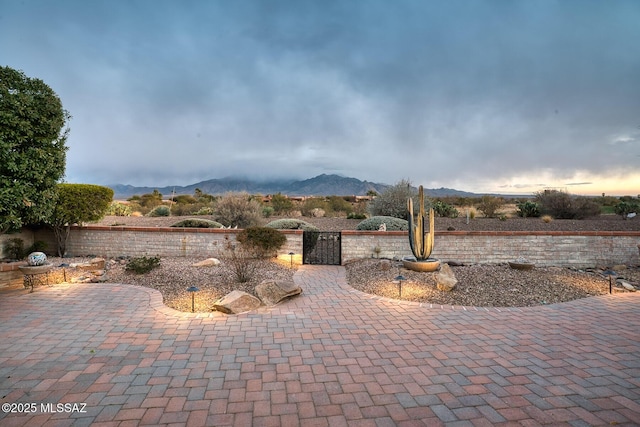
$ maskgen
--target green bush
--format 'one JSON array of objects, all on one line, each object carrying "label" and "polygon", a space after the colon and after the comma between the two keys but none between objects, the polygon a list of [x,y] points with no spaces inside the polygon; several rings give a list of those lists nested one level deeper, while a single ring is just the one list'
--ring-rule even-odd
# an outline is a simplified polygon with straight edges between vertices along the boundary
[{"label": "green bush", "polygon": [[221,197],[216,206],[215,215],[217,221],[226,226],[236,226],[239,228],[245,228],[255,226],[259,226],[262,222],[262,204],[258,201],[252,198],[246,193],[228,193]]},{"label": "green bush", "polygon": [[594,200],[584,197],[573,197],[569,194],[565,192],[556,190],[544,190],[546,191],[536,193],[536,202],[540,204],[542,214],[550,215],[555,218],[560,219],[583,219],[589,217],[600,215],[600,206]]},{"label": "green bush", "polygon": [[309,198],[305,200],[301,207],[301,213],[305,216],[312,217],[314,209],[322,209],[326,213],[330,212],[330,207],[328,202],[324,198],[320,197],[312,197],[314,198]]},{"label": "green bush", "polygon": [[[402,219],[406,219],[408,214],[407,202],[409,198],[413,198],[415,210],[419,209],[419,202],[417,196],[417,191],[411,187],[411,183],[405,179],[401,181],[385,190],[383,193],[373,199],[368,206],[369,212],[373,217],[378,216],[389,216]],[[429,204],[425,197],[425,204],[427,208]]]},{"label": "green bush", "polygon": [[504,199],[494,196],[487,195],[483,196],[478,204],[477,209],[484,214],[487,218],[493,218],[498,215],[498,211],[504,203]]},{"label": "green bush", "polygon": [[531,201],[523,201],[525,202],[520,202],[516,204],[517,210],[517,215],[524,218],[529,217],[540,217],[541,213],[538,203]]},{"label": "green bush", "polygon": [[286,196],[279,193],[272,195],[270,203],[273,210],[277,215],[285,214],[289,212],[293,209],[293,202]]},{"label": "green bush", "polygon": [[453,206],[444,202],[440,201],[436,201],[433,205],[434,212],[438,217],[455,218],[459,217],[459,211]]},{"label": "green bush", "polygon": [[159,205],[161,206],[157,206],[150,211],[147,215],[147,216],[152,217],[167,217],[171,215],[171,211],[169,207],[165,205]]},{"label": "green bush", "polygon": [[320,231],[317,227],[302,220],[294,219],[285,219],[273,220],[264,226],[275,229],[286,230],[291,230],[300,229],[306,231]]},{"label": "green bush", "polygon": [[28,248],[27,248],[25,252],[24,251],[25,256],[33,252],[45,252],[48,247],[47,243],[43,241],[36,241]]},{"label": "green bush", "polygon": [[276,229],[268,227],[248,227],[237,234],[236,239],[247,249],[258,257],[262,258],[270,256],[276,253],[286,242],[286,236]]},{"label": "green bush", "polygon": [[365,219],[367,218],[366,214],[362,213],[361,213],[352,212],[347,215],[347,219]]},{"label": "green bush", "polygon": [[4,245],[5,258],[16,260],[22,260],[26,255],[24,248],[24,243],[23,239],[19,238],[13,238],[7,240]]},{"label": "green bush", "polygon": [[213,215],[215,212],[213,207],[208,207],[206,206],[199,209],[195,212],[194,211],[193,215]]},{"label": "green bush", "polygon": [[222,224],[215,221],[211,220],[196,218],[189,218],[177,222],[171,225],[171,227],[199,228],[223,228]]},{"label": "green bush", "polygon": [[132,212],[131,207],[128,205],[117,201],[113,201],[109,206],[106,212],[106,215],[115,216],[130,216]]},{"label": "green bush", "polygon": [[160,257],[148,257],[144,256],[130,259],[126,265],[124,270],[138,274],[143,274],[147,273],[156,268],[160,265]]},{"label": "green bush", "polygon": [[274,213],[274,208],[270,206],[264,206],[262,209],[262,211],[263,217],[267,218],[272,216]]},{"label": "green bush", "polygon": [[615,205],[614,210],[615,214],[619,215],[626,219],[628,214],[634,212],[638,212],[639,208],[639,205],[632,202],[622,201]]},{"label": "green bush", "polygon": [[329,208],[329,212],[333,213],[338,212],[345,212],[343,213],[348,214],[353,211],[353,207],[351,203],[342,197],[336,196],[330,196],[327,202]]},{"label": "green bush", "polygon": [[390,216],[375,216],[370,218],[366,219],[358,224],[356,228],[358,230],[364,230],[377,231],[383,223],[386,224],[386,231],[408,231],[408,221],[406,220]]}]

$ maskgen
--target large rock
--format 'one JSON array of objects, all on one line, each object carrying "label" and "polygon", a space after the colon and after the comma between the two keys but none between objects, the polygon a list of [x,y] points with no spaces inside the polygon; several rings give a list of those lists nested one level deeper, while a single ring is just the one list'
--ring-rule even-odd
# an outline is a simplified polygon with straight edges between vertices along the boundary
[{"label": "large rock", "polygon": [[457,280],[451,268],[447,263],[443,263],[436,277],[437,285],[437,289],[443,291],[450,291],[454,289],[457,283]]},{"label": "large rock", "polygon": [[209,258],[202,261],[192,264],[192,266],[197,267],[209,267],[216,266],[220,265],[220,260],[219,260],[215,258]]},{"label": "large rock", "polygon": [[298,295],[302,292],[302,289],[292,281],[287,281],[283,282],[272,280],[263,280],[255,289],[256,293],[265,305],[271,306],[275,305],[285,299],[293,296]]},{"label": "large rock", "polygon": [[214,302],[213,308],[218,311],[228,314],[238,314],[254,310],[261,306],[261,301],[253,295],[238,290],[234,290],[220,299]]}]

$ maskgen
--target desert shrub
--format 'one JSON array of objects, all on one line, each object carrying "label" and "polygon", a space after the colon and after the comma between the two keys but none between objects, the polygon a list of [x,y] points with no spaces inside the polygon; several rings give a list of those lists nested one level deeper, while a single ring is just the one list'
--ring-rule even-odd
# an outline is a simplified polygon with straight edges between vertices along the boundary
[{"label": "desert shrub", "polygon": [[264,258],[272,255],[286,243],[286,236],[276,229],[268,227],[248,227],[237,234],[236,238],[249,252],[253,253],[259,258]]},{"label": "desert shrub", "polygon": [[478,204],[477,209],[484,214],[487,218],[494,218],[498,213],[498,211],[502,206],[504,202],[503,199],[495,196],[486,195],[481,197],[480,201]]},{"label": "desert shrub", "polygon": [[638,212],[640,206],[632,202],[622,201],[614,206],[614,213],[623,217],[623,219],[627,219],[627,215],[634,212]]},{"label": "desert shrub", "polygon": [[364,220],[357,225],[356,230],[366,230],[377,231],[383,223],[386,224],[387,231],[396,231],[394,230],[404,231],[408,230],[408,221],[406,220],[390,216],[375,216]]},{"label": "desert shrub", "polygon": [[453,206],[442,201],[437,201],[433,203],[434,214],[435,213],[437,217],[456,218],[459,216],[459,211]]},{"label": "desert shrub", "polygon": [[290,219],[286,218],[284,219],[280,219],[269,222],[266,227],[283,230],[291,230],[300,229],[306,231],[320,231],[317,227],[302,220],[296,219]]},{"label": "desert shrub", "polygon": [[206,206],[198,209],[197,211],[192,214],[194,215],[213,215],[215,212],[213,207]]},{"label": "desert shrub", "polygon": [[569,194],[563,191],[553,190],[546,190],[535,194],[536,202],[540,204],[542,214],[550,215],[559,219],[582,219],[600,214],[600,207],[594,200],[583,197],[573,197]]},{"label": "desert shrub", "polygon": [[[410,197],[413,198],[414,206],[415,211],[419,209],[419,204],[416,191],[411,187],[411,183],[407,180],[403,180],[385,190],[383,193],[376,197],[369,203],[368,210],[372,217],[379,216],[388,216],[403,219],[407,218],[408,213],[407,202]],[[425,197],[425,207],[428,208],[430,204]]]},{"label": "desert shrub", "polygon": [[274,213],[275,211],[273,207],[269,206],[264,206],[262,209],[262,213],[263,217],[267,218],[271,217]]},{"label": "desert shrub", "polygon": [[548,215],[543,215],[541,218],[543,222],[548,223],[552,222],[553,218],[552,216]]},{"label": "desert shrub", "polygon": [[312,217],[315,210],[320,209],[325,212],[330,212],[330,207],[328,202],[324,198],[316,197],[312,197],[314,198],[309,198],[305,200],[301,207],[301,211],[303,216]]},{"label": "desert shrub", "polygon": [[506,214],[502,213],[501,215],[500,213],[498,217],[500,221],[507,221],[508,218]]},{"label": "desert shrub", "polygon": [[251,280],[255,275],[259,267],[258,260],[250,250],[243,245],[227,240],[224,245],[224,249],[221,256],[224,260],[224,264],[230,269],[225,271],[224,275],[228,271],[229,276],[229,280],[233,280],[239,283],[245,283]]},{"label": "desert shrub", "polygon": [[138,274],[143,274],[147,273],[156,268],[160,265],[160,257],[148,257],[144,256],[130,259],[125,266],[125,270],[131,272]]},{"label": "desert shrub", "polygon": [[472,207],[467,210],[467,214],[469,219],[475,219],[475,218],[477,214],[476,209],[473,207]]},{"label": "desert shrub", "polygon": [[329,208],[329,212],[334,213],[339,212],[343,212],[347,214],[353,211],[353,208],[350,202],[346,200],[342,197],[336,196],[330,196],[327,202]]},{"label": "desert shrub", "polygon": [[217,203],[215,211],[216,220],[226,226],[236,226],[240,228],[245,228],[255,226],[259,226],[262,222],[262,204],[258,201],[252,198],[246,193],[226,193]]},{"label": "desert shrub", "polygon": [[274,213],[278,215],[286,214],[290,212],[293,208],[293,203],[288,197],[281,194],[282,193],[277,193],[272,196],[270,202]]},{"label": "desert shrub", "polygon": [[189,218],[177,222],[171,225],[171,227],[199,228],[222,228],[222,224],[212,220],[203,219],[195,218]]},{"label": "desert shrub", "polygon": [[162,204],[162,194],[156,189],[151,193],[144,194],[141,196],[135,195],[128,199],[127,200],[131,202],[135,203],[142,207],[149,209],[152,209]]},{"label": "desert shrub", "polygon": [[516,204],[517,211],[517,215],[524,218],[531,217],[539,217],[541,214],[540,210],[540,206],[536,202],[530,201],[524,201]]},{"label": "desert shrub", "polygon": [[159,205],[161,206],[157,206],[150,211],[147,215],[147,216],[152,217],[167,217],[171,215],[171,211],[169,207],[165,205]]},{"label": "desert shrub", "polygon": [[132,210],[130,206],[121,202],[113,201],[109,206],[106,212],[106,215],[115,216],[131,216]]},{"label": "desert shrub", "polygon": [[7,240],[4,245],[4,249],[5,257],[10,259],[19,260],[23,259],[27,254],[24,249],[24,243],[23,239],[19,238],[13,238]]},{"label": "desert shrub", "polygon": [[347,215],[347,219],[365,219],[367,218],[366,214],[363,213],[351,212]]}]

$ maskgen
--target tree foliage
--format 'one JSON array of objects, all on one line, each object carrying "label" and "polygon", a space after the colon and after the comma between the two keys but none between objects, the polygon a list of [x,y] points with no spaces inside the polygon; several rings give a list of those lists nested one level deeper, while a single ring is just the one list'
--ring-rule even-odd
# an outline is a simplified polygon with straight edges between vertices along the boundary
[{"label": "tree foliage", "polygon": [[106,213],[113,199],[113,190],[107,187],[87,184],[58,184],[57,189],[58,198],[51,216],[47,221],[52,227],[56,236],[58,256],[63,256],[66,251],[66,243],[71,225],[100,220]]},{"label": "tree foliage", "polygon": [[44,222],[51,213],[55,204],[56,184],[64,176],[66,159],[66,143],[68,132],[67,123],[70,117],[55,92],[40,79],[30,78],[20,71],[7,67],[0,67],[0,233],[20,229],[24,224]]}]

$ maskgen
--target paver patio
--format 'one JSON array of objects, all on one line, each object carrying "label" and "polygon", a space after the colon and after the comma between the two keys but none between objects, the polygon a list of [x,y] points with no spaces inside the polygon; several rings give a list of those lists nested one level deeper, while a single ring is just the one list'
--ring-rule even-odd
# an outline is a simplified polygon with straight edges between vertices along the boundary
[{"label": "paver patio", "polygon": [[[640,296],[632,294],[609,295],[560,304],[528,308],[435,307],[372,297],[347,287],[344,267],[304,266],[295,274],[304,294],[278,306],[236,316],[182,313],[164,307],[159,292],[134,286],[105,284],[63,285],[39,288],[33,293],[0,294],[0,393],[2,404],[34,404],[35,413],[0,413],[0,425],[103,426],[155,425],[315,426],[470,425],[640,425]],[[85,403],[81,405],[57,412],[56,403]]]}]

